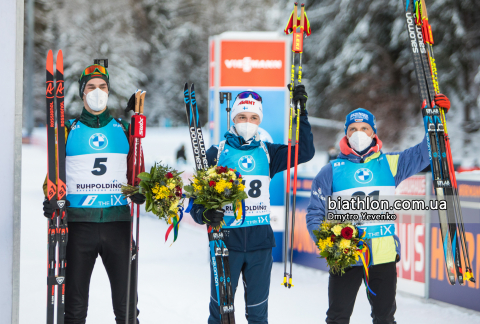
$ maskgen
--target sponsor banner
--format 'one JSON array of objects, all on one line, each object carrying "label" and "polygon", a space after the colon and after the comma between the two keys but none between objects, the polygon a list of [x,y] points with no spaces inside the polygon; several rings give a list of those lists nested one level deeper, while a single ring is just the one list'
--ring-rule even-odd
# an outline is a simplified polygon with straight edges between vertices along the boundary
[{"label": "sponsor banner", "polygon": [[[397,290],[414,294],[423,297],[425,296],[425,216],[425,211],[402,211],[396,212],[397,218],[396,223],[395,234],[399,237],[401,249],[401,258],[397,264],[397,275],[398,279]],[[399,199],[407,199],[410,197],[401,197],[400,195]]]},{"label": "sponsor banner", "polygon": [[211,40],[209,42],[209,86],[210,88],[215,86],[215,82],[214,84],[215,78],[215,41]]},{"label": "sponsor banner", "polygon": [[426,177],[423,173],[423,175],[415,175],[408,178],[401,182],[399,186],[395,190],[395,195],[418,195],[425,196],[426,192]]},{"label": "sponsor banner", "polygon": [[480,228],[479,220],[480,218],[480,182],[476,181],[462,181],[458,180],[458,185],[465,227],[467,245],[473,273],[476,283],[468,281],[465,286],[460,286],[457,282],[453,287],[449,284],[446,273],[443,248],[438,221],[438,212],[432,211],[432,217],[430,258],[429,291],[429,297],[434,299],[479,311],[480,311]]},{"label": "sponsor banner", "polygon": [[[302,187],[302,190],[298,191],[297,192],[295,222],[295,232],[293,248],[293,259],[295,263],[314,268],[326,271],[328,271],[328,267],[325,259],[320,259],[318,248],[310,236],[306,224],[306,219],[307,209],[310,199],[311,182],[313,181],[313,178],[303,178],[297,177],[297,188]],[[303,186],[305,184],[310,184],[310,188],[307,188]],[[288,237],[290,238],[290,232]]]},{"label": "sponsor banner", "polygon": [[70,202],[70,208],[104,208],[118,206],[127,205],[127,199],[125,199],[121,193],[119,194],[70,194],[66,197]]},{"label": "sponsor banner", "polygon": [[[286,87],[285,76],[285,58],[286,54],[285,49],[285,41],[256,41],[250,40],[246,41],[242,40],[222,40],[220,46],[221,46],[220,69],[220,87]],[[210,49],[211,53],[214,50]]]}]

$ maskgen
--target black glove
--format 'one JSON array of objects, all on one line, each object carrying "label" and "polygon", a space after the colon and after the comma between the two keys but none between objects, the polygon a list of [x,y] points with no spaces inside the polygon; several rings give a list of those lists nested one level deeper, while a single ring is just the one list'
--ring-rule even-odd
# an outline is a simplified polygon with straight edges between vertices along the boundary
[{"label": "black glove", "polygon": [[135,111],[135,92],[130,98],[125,109],[125,115],[128,115],[129,111]]},{"label": "black glove", "polygon": [[134,203],[138,205],[142,205],[145,201],[146,199],[145,195],[144,195],[140,193],[136,193],[130,196],[130,200]]},{"label": "black glove", "polygon": [[293,101],[296,109],[297,102],[300,101],[301,113],[301,115],[306,115],[306,103],[308,99],[308,96],[305,90],[305,86],[300,84],[300,85],[295,86],[293,93]]},{"label": "black glove", "polygon": [[[50,219],[55,211],[59,209],[59,206],[58,206],[56,197],[55,197],[50,200],[50,201],[47,199],[44,200],[43,205],[44,216]],[[70,206],[70,202],[67,200],[65,200],[65,203],[68,208]]]},{"label": "black glove", "polygon": [[203,212],[203,216],[202,218],[204,223],[214,227],[219,226],[224,216],[224,211],[222,210],[208,209]]}]

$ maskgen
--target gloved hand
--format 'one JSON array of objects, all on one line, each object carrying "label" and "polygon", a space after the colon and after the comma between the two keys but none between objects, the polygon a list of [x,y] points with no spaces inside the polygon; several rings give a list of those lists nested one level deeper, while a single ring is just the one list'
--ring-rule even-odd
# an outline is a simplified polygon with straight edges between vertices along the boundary
[{"label": "gloved hand", "polygon": [[146,198],[144,194],[140,193],[135,193],[129,197],[132,202],[138,205],[142,205],[145,202]]},{"label": "gloved hand", "polygon": [[[298,101],[300,101],[301,112],[301,116],[306,114],[306,103],[308,99],[308,95],[305,90],[305,86],[301,84],[296,86],[295,87],[293,93],[293,101],[295,105],[295,109]],[[289,87],[290,89],[290,84]]]},{"label": "gloved hand", "polygon": [[[44,215],[45,217],[50,219],[55,211],[59,209],[56,197],[55,197],[50,200],[46,199],[46,197],[43,203],[43,207]],[[67,200],[65,200],[67,208],[68,207],[70,206],[70,202]]]},{"label": "gloved hand", "polygon": [[203,212],[203,216],[202,218],[204,223],[213,227],[219,226],[224,216],[224,211],[223,209],[219,210],[211,209],[207,209]]},{"label": "gloved hand", "polygon": [[130,98],[125,109],[125,115],[127,115],[129,111],[135,111],[135,92]]},{"label": "gloved hand", "polygon": [[449,100],[448,97],[443,94],[439,93],[440,94],[436,94],[434,100],[436,105],[444,109],[446,114],[449,110],[451,105]]}]

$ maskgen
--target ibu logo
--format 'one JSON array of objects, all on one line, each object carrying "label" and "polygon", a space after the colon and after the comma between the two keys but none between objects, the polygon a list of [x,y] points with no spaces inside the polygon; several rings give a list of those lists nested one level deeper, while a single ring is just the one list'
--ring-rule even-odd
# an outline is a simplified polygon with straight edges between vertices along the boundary
[{"label": "ibu logo", "polygon": [[242,156],[239,160],[239,167],[244,171],[248,172],[253,171],[253,170],[255,167],[255,162],[254,158],[250,155],[246,155],[248,156]]},{"label": "ibu logo", "polygon": [[357,170],[354,175],[355,180],[360,183],[363,184],[369,183],[373,178],[373,174],[369,169],[365,168],[360,168],[362,169]]},{"label": "ibu logo", "polygon": [[108,140],[106,136],[104,134],[100,133],[95,133],[90,137],[89,142],[90,147],[95,150],[102,150],[106,148],[108,144]]}]

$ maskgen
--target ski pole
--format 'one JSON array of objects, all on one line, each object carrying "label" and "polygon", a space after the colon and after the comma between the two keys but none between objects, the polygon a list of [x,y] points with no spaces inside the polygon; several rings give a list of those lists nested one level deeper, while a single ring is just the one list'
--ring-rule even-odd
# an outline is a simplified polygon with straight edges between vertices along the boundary
[{"label": "ski pole", "polygon": [[[288,242],[289,220],[290,211],[289,209],[290,199],[291,161],[292,137],[292,130],[294,107],[293,99],[293,95],[295,75],[295,52],[292,53],[291,78],[291,82],[289,87],[290,93],[290,109],[289,120],[288,139],[287,162],[287,175],[286,173],[287,181],[286,185],[285,212],[285,221],[284,244],[284,276],[283,285],[288,288],[290,281],[290,275],[287,271],[288,256]],[[293,30],[296,30],[297,26],[297,1],[294,4],[294,9],[292,14],[293,18]]]},{"label": "ski pole", "polygon": [[[137,89],[135,93],[135,107],[134,114],[131,119],[130,131],[130,135],[134,138],[134,157],[132,162],[131,177],[131,184],[135,186],[135,180],[137,175],[136,172],[137,157],[138,151],[137,152],[138,147],[137,144],[139,139],[135,135],[135,131],[134,131],[138,118],[139,112],[140,98],[141,94],[141,90]],[[135,209],[134,203],[132,200],[131,205],[131,215],[130,238],[129,260],[128,263],[127,286],[126,307],[126,316],[125,323],[129,324],[129,314],[131,283],[132,258],[133,242],[133,225]]]},{"label": "ski pole", "polygon": [[[141,139],[145,137],[146,123],[146,119],[143,114],[146,91],[142,91],[140,96],[139,105],[139,121],[135,124],[138,125],[138,130],[139,131],[135,130],[136,135],[138,135],[137,150],[137,166],[136,175],[140,174],[141,170],[141,163],[142,159],[143,151],[141,144]],[[139,254],[139,249],[140,213],[140,205],[137,204],[136,232],[135,253],[135,286],[135,301],[136,302],[138,291],[138,282]],[[136,323],[137,313],[137,308],[135,303],[134,312],[134,320]]]},{"label": "ski pole", "polygon": [[[290,94],[290,115],[288,135],[287,166],[286,207],[285,215],[284,252],[284,276],[283,285],[289,288],[293,287],[292,280],[293,254],[295,218],[296,208],[296,199],[298,166],[299,138],[301,103],[293,101],[293,94],[295,87],[295,54],[299,54],[298,83],[301,84],[302,80],[302,64],[303,42],[305,27],[305,22],[308,26],[308,20],[305,11],[304,4],[301,4],[301,8],[300,19],[297,14],[298,10],[298,3],[295,2],[293,11],[285,30],[285,34],[293,33],[292,52],[291,81],[289,86]],[[290,213],[291,167],[291,161],[293,128],[293,120],[295,114],[296,116],[295,148],[294,159],[293,193],[292,200],[292,213],[291,222],[290,243],[288,234],[290,225],[289,217]],[[288,251],[290,246],[290,260],[287,259]],[[289,272],[287,272],[287,263],[290,262]],[[306,35],[309,35],[309,27]],[[298,25],[298,19],[301,23]]]},{"label": "ski pole", "polygon": [[230,128],[230,114],[231,110],[230,103],[232,97],[231,92],[221,92],[219,93],[220,97],[220,104],[223,104],[225,99],[227,100],[227,109],[226,107],[227,115],[227,132]]},{"label": "ski pole", "polygon": [[[295,224],[296,201],[298,165],[299,143],[300,116],[301,112],[301,102],[297,100],[296,107],[297,108],[296,115],[296,126],[295,149],[294,171],[293,186],[292,209],[291,237],[290,248],[290,273],[289,288],[294,285],[291,284],[293,275],[292,269],[293,263],[294,230]],[[302,80],[302,61],[303,43],[304,21],[304,3],[301,6],[300,30],[300,34],[301,38],[300,46],[296,47],[296,50],[299,51],[299,57],[298,80],[298,84],[301,84]]]}]

